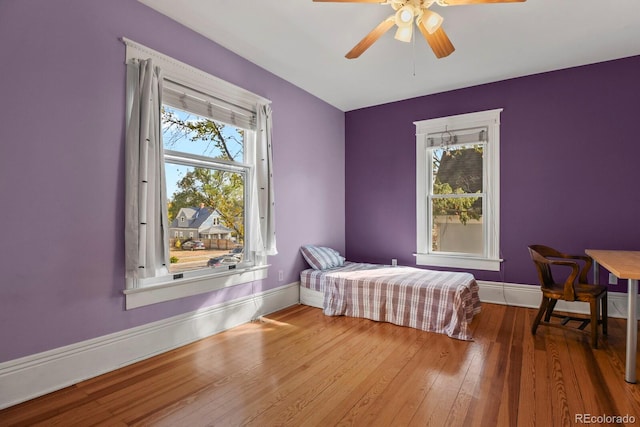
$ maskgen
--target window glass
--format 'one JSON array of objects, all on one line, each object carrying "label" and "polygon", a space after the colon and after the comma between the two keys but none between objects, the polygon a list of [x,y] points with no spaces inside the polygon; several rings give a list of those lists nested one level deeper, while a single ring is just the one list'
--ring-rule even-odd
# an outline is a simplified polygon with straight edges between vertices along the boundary
[{"label": "window glass", "polygon": [[432,194],[429,199],[431,224],[431,248],[433,252],[453,252],[483,255],[483,220],[482,216],[483,198],[483,158],[484,144],[475,144],[470,146],[447,148],[439,148],[430,150],[432,165]]},{"label": "window glass", "polygon": [[185,111],[165,104],[162,111],[163,141],[165,150],[165,165],[168,217],[170,224],[169,236],[188,235],[187,239],[171,238],[169,251],[171,263],[168,271],[175,273],[207,268],[226,269],[233,268],[244,261],[245,245],[245,211],[247,171],[243,164],[245,130]]}]

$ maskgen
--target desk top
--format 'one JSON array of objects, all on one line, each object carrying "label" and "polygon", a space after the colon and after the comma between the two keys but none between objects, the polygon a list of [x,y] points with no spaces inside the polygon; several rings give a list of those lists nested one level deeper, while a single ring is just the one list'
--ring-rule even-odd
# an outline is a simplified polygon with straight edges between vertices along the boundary
[{"label": "desk top", "polygon": [[619,278],[622,279],[640,279],[640,251],[599,250],[587,249],[585,252],[597,262]]}]

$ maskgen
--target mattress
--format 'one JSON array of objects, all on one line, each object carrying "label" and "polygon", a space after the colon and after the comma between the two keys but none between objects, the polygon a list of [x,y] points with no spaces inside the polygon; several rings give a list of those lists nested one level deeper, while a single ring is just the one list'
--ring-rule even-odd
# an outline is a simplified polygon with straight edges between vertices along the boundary
[{"label": "mattress", "polygon": [[325,270],[308,269],[301,272],[301,287],[322,293],[323,299],[322,307],[324,314],[331,316],[341,315],[366,318],[448,335],[453,338],[464,340],[472,339],[469,326],[475,314],[480,313],[480,304],[477,281],[470,273],[437,271],[408,267],[393,267],[376,264],[346,262],[344,266]]}]

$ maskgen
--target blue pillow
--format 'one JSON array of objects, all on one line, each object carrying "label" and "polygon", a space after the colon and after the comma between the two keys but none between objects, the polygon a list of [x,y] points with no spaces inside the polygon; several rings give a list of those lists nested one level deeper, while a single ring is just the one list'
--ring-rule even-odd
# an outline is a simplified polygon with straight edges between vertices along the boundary
[{"label": "blue pillow", "polygon": [[336,250],[326,247],[306,245],[301,247],[301,253],[309,265],[314,269],[321,270],[338,267],[344,265],[345,259]]}]

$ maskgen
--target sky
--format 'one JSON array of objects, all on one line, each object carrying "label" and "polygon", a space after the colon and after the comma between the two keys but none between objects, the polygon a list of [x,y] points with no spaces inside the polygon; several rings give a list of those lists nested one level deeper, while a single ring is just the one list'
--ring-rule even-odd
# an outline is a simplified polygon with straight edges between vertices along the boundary
[{"label": "sky", "polygon": [[[195,133],[185,135],[178,132],[176,128],[163,121],[163,138],[165,150],[177,151],[211,157],[215,157],[220,155],[221,151],[202,140],[196,141],[191,141],[191,138]],[[165,168],[167,187],[167,197],[170,201],[173,195],[177,190],[177,183],[188,171],[193,170],[193,167],[166,163]],[[163,107],[174,114],[177,118],[183,121],[199,121],[208,119],[165,105]],[[235,137],[241,140],[241,136],[235,127],[231,125],[225,125],[222,133],[226,137]]]}]

